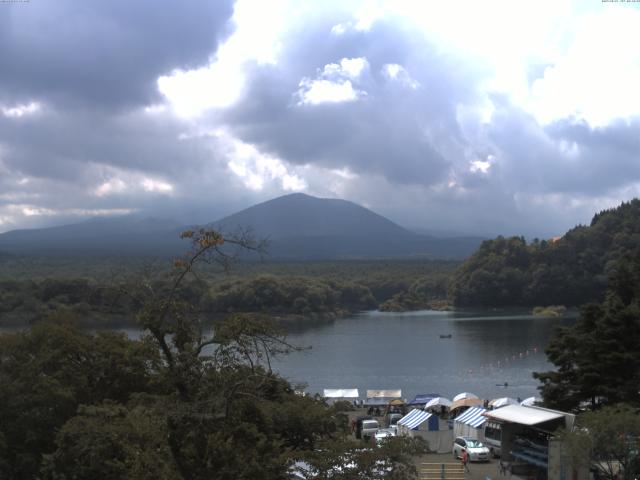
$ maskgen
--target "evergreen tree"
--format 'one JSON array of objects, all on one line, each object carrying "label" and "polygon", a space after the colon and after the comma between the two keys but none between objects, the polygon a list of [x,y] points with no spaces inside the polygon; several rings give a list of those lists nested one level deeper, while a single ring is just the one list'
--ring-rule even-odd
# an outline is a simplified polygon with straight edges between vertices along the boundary
[{"label": "evergreen tree", "polygon": [[590,304],[583,308],[579,319],[575,325],[558,330],[546,350],[549,360],[558,368],[552,372],[534,373],[534,377],[542,382],[540,390],[547,405],[564,409],[576,409],[584,402],[588,402],[593,410],[601,404],[614,404],[620,402],[640,405],[640,307],[640,255],[631,260],[619,262],[612,276],[605,300],[600,304]]}]

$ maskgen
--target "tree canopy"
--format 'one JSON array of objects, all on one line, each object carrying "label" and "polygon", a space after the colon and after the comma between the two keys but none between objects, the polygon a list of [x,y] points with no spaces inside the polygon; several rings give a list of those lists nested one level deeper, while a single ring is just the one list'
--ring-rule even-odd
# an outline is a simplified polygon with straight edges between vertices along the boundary
[{"label": "tree canopy", "polygon": [[579,226],[570,230],[562,237],[549,240],[537,240],[527,243],[523,237],[498,238],[483,242],[479,249],[456,270],[449,289],[450,300],[457,306],[486,306],[490,307],[515,306],[554,305],[579,306],[588,302],[603,300],[607,281],[618,260],[632,253],[640,247],[640,200],[635,199],[612,209],[603,211],[595,215],[589,226]]},{"label": "tree canopy", "polygon": [[575,410],[587,402],[594,409],[602,404],[612,404],[623,402],[640,406],[640,309],[640,255],[631,259],[619,261],[613,272],[605,300],[599,304],[590,304],[584,307],[578,320],[573,326],[560,328],[552,338],[546,352],[549,359],[556,367],[554,371],[535,373],[534,377],[542,382],[540,389],[546,404],[562,409]]},{"label": "tree canopy", "polygon": [[229,244],[247,248],[255,248],[249,240],[226,238],[215,232],[201,230],[183,235],[192,242],[192,250],[176,261],[168,280],[138,284],[130,293],[139,307],[137,317],[146,334],[136,341],[116,332],[92,333],[78,329],[73,315],[56,315],[26,331],[0,334],[0,474],[1,478],[67,480],[80,478],[197,480],[206,478],[227,479],[285,479],[294,465],[313,471],[315,478],[348,478],[371,474],[370,479],[390,474],[397,478],[415,478],[416,473],[409,456],[425,448],[422,442],[398,439],[375,449],[363,449],[364,445],[345,440],[348,428],[345,404],[328,405],[320,398],[298,395],[295,388],[271,369],[272,358],[298,348],[289,344],[283,332],[268,319],[246,314],[232,314],[211,328],[202,319],[200,309],[195,308],[181,289],[200,263],[215,262],[227,267]]},{"label": "tree canopy", "polygon": [[631,480],[637,478],[640,473],[640,460],[638,439],[640,439],[640,411],[627,405],[622,404],[613,406],[606,406],[600,410],[592,412],[586,412],[578,417],[577,426],[571,431],[565,431],[561,433],[561,437],[564,442],[565,448],[575,467],[579,467],[587,459],[595,479],[618,480]]}]

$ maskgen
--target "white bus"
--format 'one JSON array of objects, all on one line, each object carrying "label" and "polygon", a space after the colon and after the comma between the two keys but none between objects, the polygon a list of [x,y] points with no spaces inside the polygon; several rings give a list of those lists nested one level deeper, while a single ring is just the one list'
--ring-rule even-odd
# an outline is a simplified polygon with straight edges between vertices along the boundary
[{"label": "white bus", "polygon": [[489,449],[492,456],[496,458],[501,456],[501,425],[495,422],[487,421],[484,428],[484,434],[485,444]]}]

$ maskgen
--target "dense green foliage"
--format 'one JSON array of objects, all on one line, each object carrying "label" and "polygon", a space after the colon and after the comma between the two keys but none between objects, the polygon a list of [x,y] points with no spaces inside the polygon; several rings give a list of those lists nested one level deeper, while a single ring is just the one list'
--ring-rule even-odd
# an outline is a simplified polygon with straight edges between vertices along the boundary
[{"label": "dense green foliage", "polygon": [[450,299],[457,306],[488,306],[493,307],[510,306],[557,305],[578,306],[588,302],[602,300],[607,284],[607,279],[617,261],[640,247],[640,200],[635,199],[614,209],[603,211],[594,216],[590,226],[579,226],[569,231],[561,238],[553,241],[535,240],[529,244],[521,237],[503,238],[483,242],[479,250],[461,265],[455,273],[449,292]]},{"label": "dense green foliage", "polygon": [[153,392],[158,389],[149,373],[159,365],[158,352],[145,342],[131,342],[122,333],[108,332],[92,335],[79,331],[70,324],[57,322],[36,325],[30,331],[0,335],[0,383],[4,386],[0,390],[0,431],[6,442],[1,462],[5,467],[5,478],[36,478],[42,454],[52,452],[54,448],[56,433],[68,419],[72,418],[80,404],[97,404],[108,400],[125,404],[134,392]]},{"label": "dense green foliage", "polygon": [[620,261],[612,276],[605,300],[599,304],[589,304],[582,309],[581,316],[575,324],[558,330],[546,350],[548,358],[556,367],[555,371],[533,374],[543,384],[540,388],[546,405],[567,410],[576,410],[587,401],[593,409],[602,404],[628,403],[640,407],[640,309],[640,256],[632,260]]},{"label": "dense green foliage", "polygon": [[[377,307],[393,297],[393,301],[384,305],[384,309],[401,310],[424,307],[434,301],[443,302],[446,297],[446,284],[456,264],[451,262],[402,261],[390,262],[354,262],[248,263],[238,265],[232,277],[204,267],[200,281],[185,282],[181,287],[183,297],[207,316],[214,318],[232,311],[271,313],[278,315],[313,316],[334,316]],[[0,280],[0,322],[5,325],[26,325],[57,312],[71,312],[88,325],[99,327],[134,324],[137,310],[141,304],[140,298],[132,294],[140,284],[152,285],[156,289],[167,288],[166,278],[167,270],[156,265],[136,263],[118,270],[115,260],[96,260],[93,270],[85,260],[75,263],[59,263],[35,259],[17,264],[14,259],[4,263],[0,262],[0,270],[4,267],[4,278]],[[45,275],[51,273],[51,277],[43,278],[36,274],[41,267]],[[73,276],[83,273],[87,276],[79,277]]]},{"label": "dense green foliage", "polygon": [[629,480],[636,479],[640,473],[640,459],[638,439],[640,439],[640,411],[627,405],[606,406],[600,410],[579,415],[577,419],[577,428],[562,433],[562,438],[566,451],[572,460],[573,466],[579,468],[587,459],[589,469],[596,474],[593,478],[600,478],[608,480]]},{"label": "dense green foliage", "polygon": [[301,277],[258,276],[250,278],[216,284],[209,292],[203,302],[204,310],[210,312],[259,312],[275,314],[299,314],[347,312],[376,308],[377,304],[369,289],[364,286],[349,282]]},{"label": "dense green foliage", "polygon": [[[232,315],[208,329],[197,308],[192,305],[194,288],[187,281],[198,263],[219,260],[219,246],[226,240],[214,232],[186,233],[194,250],[174,263],[175,269],[162,281],[132,285],[130,294],[138,303],[136,318],[146,333],[140,340],[132,340],[119,333],[90,333],[78,329],[72,315],[58,315],[23,332],[0,334],[0,463],[0,478],[66,480],[85,478],[124,479],[283,479],[299,459],[320,478],[378,478],[389,473],[395,478],[415,478],[417,472],[409,457],[424,450],[423,442],[399,439],[365,453],[362,444],[346,441],[348,423],[343,404],[328,407],[321,399],[298,395],[290,384],[271,370],[271,358],[296,349],[273,323],[250,315]],[[348,458],[352,462],[347,472],[343,461]]]},{"label": "dense green foliage", "polygon": [[426,309],[438,309],[448,307],[446,300],[448,287],[450,276],[448,273],[434,273],[433,275],[421,277],[414,281],[406,291],[402,291],[394,295],[388,300],[382,303],[378,308],[382,311],[402,311]]},{"label": "dense green foliage", "polygon": [[[167,290],[169,284],[164,280],[150,280],[142,276],[137,278],[114,284],[99,284],[91,280],[57,278],[53,279],[16,281],[17,280],[0,280],[0,319],[3,325],[19,325],[32,324],[41,319],[60,313],[69,313],[85,325],[101,327],[135,324],[135,314],[141,306],[141,298],[135,294],[141,282],[159,291]],[[198,305],[207,288],[205,284],[191,281],[181,286],[179,293],[182,298]]]}]

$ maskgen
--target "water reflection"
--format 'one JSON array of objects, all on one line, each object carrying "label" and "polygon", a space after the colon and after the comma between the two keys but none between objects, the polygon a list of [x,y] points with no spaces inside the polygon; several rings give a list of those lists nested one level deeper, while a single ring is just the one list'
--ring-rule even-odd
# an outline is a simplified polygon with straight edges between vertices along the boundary
[{"label": "water reflection", "polygon": [[470,391],[486,398],[506,396],[525,398],[537,394],[537,384],[531,376],[531,372],[551,369],[543,352],[555,326],[572,324],[574,318],[540,318],[519,312],[446,312],[422,311],[401,314],[397,313],[369,312],[291,333],[289,339],[298,345],[313,346],[310,351],[293,354],[280,360],[277,364],[278,371],[295,383],[307,383],[309,392],[321,392],[323,388],[359,388],[362,396],[367,389],[402,389],[405,397],[410,398],[419,393],[434,392],[450,397],[462,391]]},{"label": "water reflection", "polygon": [[[496,311],[482,312],[472,311],[450,312],[425,311],[401,313],[376,312],[367,312],[343,319],[305,322],[290,330],[289,340],[296,345],[311,346],[310,350],[294,353],[275,361],[275,368],[295,384],[306,383],[309,393],[321,392],[325,388],[358,388],[363,396],[367,389],[402,389],[405,399],[420,393],[437,393],[450,398],[461,391],[470,391],[484,398],[494,398],[506,396],[523,398],[538,395],[537,384],[531,376],[532,372],[548,370],[552,367],[546,360],[544,350],[555,327],[575,322],[576,313],[562,319],[534,317],[521,311]],[[122,328],[130,338],[139,338],[143,332],[137,328]],[[20,328],[4,327],[0,331],[14,331]]]}]

